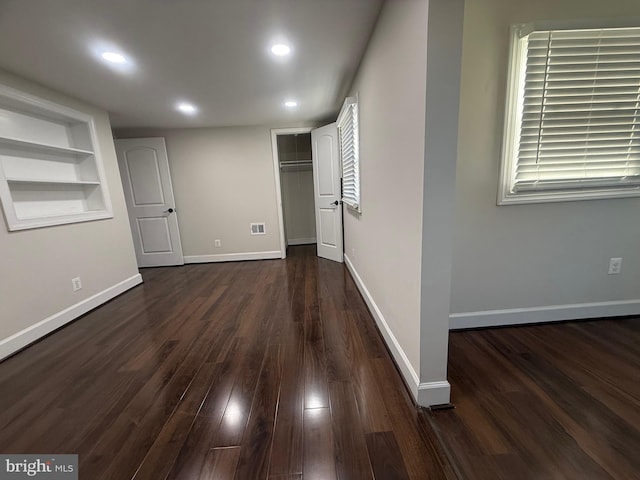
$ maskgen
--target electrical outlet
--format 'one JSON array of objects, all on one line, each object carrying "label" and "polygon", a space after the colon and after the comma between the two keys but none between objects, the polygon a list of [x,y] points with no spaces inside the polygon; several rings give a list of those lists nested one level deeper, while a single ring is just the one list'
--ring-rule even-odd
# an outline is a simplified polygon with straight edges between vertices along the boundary
[{"label": "electrical outlet", "polygon": [[80,277],[76,277],[72,279],[72,284],[73,290],[74,292],[80,290],[82,287],[82,285]]},{"label": "electrical outlet", "polygon": [[214,243],[215,245],[215,247],[221,247],[221,241],[220,239],[216,239]]},{"label": "electrical outlet", "polygon": [[622,258],[618,257],[619,258],[610,258],[608,273],[610,275],[616,274],[620,274],[621,272]]}]

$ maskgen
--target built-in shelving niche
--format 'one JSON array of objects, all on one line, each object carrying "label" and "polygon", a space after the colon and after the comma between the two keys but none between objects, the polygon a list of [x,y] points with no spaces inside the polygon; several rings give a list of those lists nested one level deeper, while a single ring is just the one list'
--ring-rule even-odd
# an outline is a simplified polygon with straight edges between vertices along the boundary
[{"label": "built-in shelving niche", "polygon": [[102,164],[98,151],[94,120],[91,116],[51,102],[0,85],[0,197],[9,231],[102,219],[112,217],[112,210]]}]

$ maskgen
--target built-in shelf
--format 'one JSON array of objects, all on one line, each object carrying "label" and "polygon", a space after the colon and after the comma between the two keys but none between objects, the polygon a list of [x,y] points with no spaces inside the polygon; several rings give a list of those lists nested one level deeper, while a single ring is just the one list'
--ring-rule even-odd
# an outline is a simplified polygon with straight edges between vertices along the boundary
[{"label": "built-in shelf", "polygon": [[81,158],[91,155],[95,152],[75,148],[63,147],[52,145],[35,143],[12,138],[2,137],[0,135],[0,153],[7,150],[28,153],[26,152],[40,153],[44,153],[67,156],[71,158]]},{"label": "built-in shelf", "polygon": [[109,196],[97,142],[94,120],[91,116],[0,85],[0,198],[9,230],[19,230],[108,218],[112,216]]},{"label": "built-in shelf", "polygon": [[[31,216],[27,214],[23,214],[24,221],[28,221],[31,225],[29,228],[35,228],[51,226],[51,220],[55,218],[55,225],[61,225],[74,223],[78,223],[77,217],[77,213],[52,213],[45,219],[40,212]],[[112,215],[103,211],[94,211],[96,212],[87,211],[82,213],[85,217],[84,221],[100,220],[103,219],[112,218]],[[19,227],[14,230],[26,230],[28,227]]]},{"label": "built-in shelf", "polygon": [[93,181],[71,180],[62,180],[40,179],[30,179],[6,178],[7,182],[10,183],[38,184],[49,184],[72,185],[100,185],[100,181]]}]

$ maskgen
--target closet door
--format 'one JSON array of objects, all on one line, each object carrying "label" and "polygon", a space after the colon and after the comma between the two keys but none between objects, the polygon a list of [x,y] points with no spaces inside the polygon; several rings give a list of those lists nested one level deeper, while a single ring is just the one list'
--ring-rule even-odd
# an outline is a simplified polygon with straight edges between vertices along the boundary
[{"label": "closet door", "polygon": [[313,167],[314,181],[317,246],[317,256],[338,262],[343,262],[343,246],[340,163],[338,146],[337,127],[335,123],[311,131],[312,132]]}]

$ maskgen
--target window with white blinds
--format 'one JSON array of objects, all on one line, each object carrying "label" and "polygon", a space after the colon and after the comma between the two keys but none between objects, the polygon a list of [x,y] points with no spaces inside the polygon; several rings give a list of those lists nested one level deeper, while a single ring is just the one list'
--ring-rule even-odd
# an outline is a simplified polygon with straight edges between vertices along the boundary
[{"label": "window with white blinds", "polygon": [[337,122],[340,147],[340,153],[342,172],[342,200],[344,204],[360,212],[360,191],[359,158],[359,139],[358,116],[358,108],[357,97],[348,97],[344,103]]},{"label": "window with white blinds", "polygon": [[505,133],[500,203],[536,202],[640,195],[640,28],[624,28],[524,31],[515,28],[512,48],[511,77]]}]

